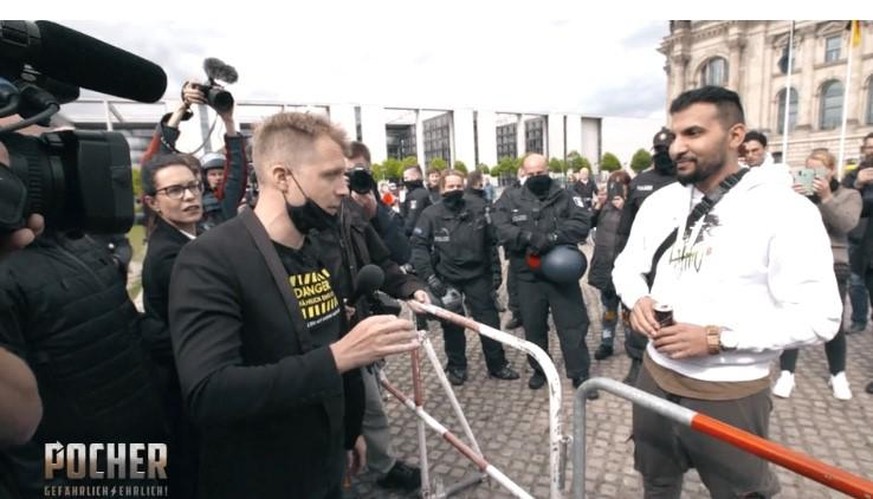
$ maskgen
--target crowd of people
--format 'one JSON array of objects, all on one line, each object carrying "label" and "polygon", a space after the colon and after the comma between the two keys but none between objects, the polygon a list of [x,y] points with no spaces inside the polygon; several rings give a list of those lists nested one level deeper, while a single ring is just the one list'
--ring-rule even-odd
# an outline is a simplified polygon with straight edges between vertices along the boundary
[{"label": "crowd of people", "polygon": [[[622,169],[600,183],[584,168],[565,187],[552,178],[543,154],[525,154],[515,182],[498,193],[483,173],[406,167],[400,183],[377,183],[370,173],[370,151],[323,116],[283,112],[265,119],[250,138],[239,133],[231,107],[218,113],[226,128],[222,150],[198,158],[176,150],[180,122],[207,101],[197,84],[185,84],[180,107],[160,120],[142,166],[143,204],[148,213],[148,244],[142,272],[144,314],[137,311],[126,292],[126,273],[101,239],[74,231],[56,231],[34,215],[26,228],[3,236],[0,269],[0,498],[43,498],[44,486],[66,483],[61,475],[49,481],[43,473],[45,444],[55,442],[167,442],[167,492],[174,498],[341,497],[344,482],[366,467],[377,474],[379,487],[411,491],[421,487],[421,470],[396,456],[378,377],[385,358],[417,349],[420,328],[441,328],[449,382],[458,387],[471,381],[465,331],[450,322],[407,321],[392,313],[405,300],[436,304],[499,329],[502,288],[508,297],[503,329],[523,329],[524,338],[549,352],[549,315],[553,319],[567,382],[575,389],[589,378],[592,360],[586,340],[592,321],[582,291],[582,274],[558,277],[548,271],[551,256],[565,251],[584,262],[583,247],[593,238],[586,282],[600,293],[599,340],[593,360],[610,362],[620,329],[631,365],[624,382],[766,438],[771,396],[791,397],[800,347],[824,343],[834,398],[845,401],[853,397],[846,375],[846,336],[866,330],[873,285],[873,228],[866,223],[873,205],[873,133],[864,138],[859,165],[840,180],[832,151],[812,149],[802,171],[773,161],[765,134],[747,129],[739,95],[715,86],[685,92],[671,103],[671,124],[655,133],[651,168],[634,176]],[[694,466],[714,496],[771,497],[780,487],[765,461],[681,428],[644,408],[633,408],[634,462],[649,497],[678,497],[685,470]],[[479,336],[488,377],[510,383],[522,377],[499,342]],[[378,291],[357,289],[359,272],[374,264],[385,276]],[[530,356],[527,388],[540,390],[546,382],[542,367]],[[852,307],[851,324],[841,324],[846,297]],[[772,387],[770,369],[778,362],[780,374]],[[668,320],[654,313],[667,307],[673,312]],[[102,483],[92,476],[76,483]]]}]

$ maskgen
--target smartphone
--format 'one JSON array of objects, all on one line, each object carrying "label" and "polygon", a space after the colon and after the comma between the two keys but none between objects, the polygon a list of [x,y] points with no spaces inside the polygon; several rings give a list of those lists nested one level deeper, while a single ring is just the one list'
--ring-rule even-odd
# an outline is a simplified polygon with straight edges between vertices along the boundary
[{"label": "smartphone", "polygon": [[799,185],[803,187],[803,193],[807,196],[812,196],[814,192],[813,182],[816,178],[823,179],[827,177],[827,168],[821,168],[793,167],[791,170],[795,185]]}]

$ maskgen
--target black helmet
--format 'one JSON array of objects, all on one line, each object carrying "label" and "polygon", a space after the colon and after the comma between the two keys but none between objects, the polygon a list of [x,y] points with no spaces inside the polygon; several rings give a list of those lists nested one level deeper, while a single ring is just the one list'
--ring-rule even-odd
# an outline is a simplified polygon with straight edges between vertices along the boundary
[{"label": "black helmet", "polygon": [[657,151],[660,150],[664,150],[668,149],[673,141],[674,137],[673,133],[666,127],[662,127],[662,129],[656,133],[653,139],[653,149]]},{"label": "black helmet", "polygon": [[540,264],[539,271],[544,278],[555,283],[567,283],[578,282],[586,272],[588,263],[586,257],[576,246],[566,245],[558,245],[542,257]]}]

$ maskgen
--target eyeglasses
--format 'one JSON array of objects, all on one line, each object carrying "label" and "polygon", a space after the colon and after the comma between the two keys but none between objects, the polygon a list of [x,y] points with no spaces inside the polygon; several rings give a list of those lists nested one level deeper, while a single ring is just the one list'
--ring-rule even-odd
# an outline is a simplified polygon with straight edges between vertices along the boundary
[{"label": "eyeglasses", "polygon": [[156,195],[163,191],[168,198],[176,200],[179,200],[183,198],[186,191],[190,191],[194,196],[201,194],[203,190],[203,185],[200,181],[196,181],[182,185],[173,185],[163,188],[155,190]]}]

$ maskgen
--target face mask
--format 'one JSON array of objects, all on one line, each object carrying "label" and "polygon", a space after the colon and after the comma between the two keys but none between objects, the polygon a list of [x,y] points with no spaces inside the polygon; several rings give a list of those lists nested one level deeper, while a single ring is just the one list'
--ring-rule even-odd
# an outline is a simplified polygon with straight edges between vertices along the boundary
[{"label": "face mask", "polygon": [[407,191],[410,191],[419,188],[423,188],[423,181],[421,180],[415,180],[411,181],[404,181],[404,186],[406,187]]},{"label": "face mask", "polygon": [[286,202],[286,207],[290,217],[295,226],[302,234],[306,235],[312,230],[317,230],[322,231],[330,228],[334,226],[336,222],[336,216],[330,214],[309,198],[300,186],[295,177],[289,173],[297,186],[303,194],[306,202],[301,206],[295,206],[291,205]]},{"label": "face mask", "polygon": [[455,190],[457,191],[452,191],[442,194],[442,198],[443,202],[448,208],[452,210],[456,210],[462,206],[463,202],[463,192],[459,190]]},{"label": "face mask", "polygon": [[539,197],[546,194],[551,186],[552,180],[548,175],[537,175],[528,177],[525,186],[535,195]]},{"label": "face mask", "polygon": [[653,159],[655,170],[663,174],[674,174],[676,169],[675,164],[666,150],[655,152]]},{"label": "face mask", "polygon": [[483,189],[475,189],[471,188],[470,191],[472,193],[479,197],[484,198],[485,196],[485,190]]}]

